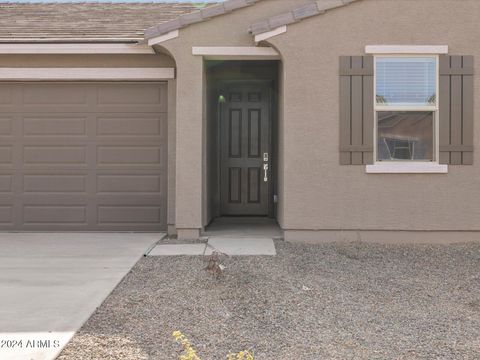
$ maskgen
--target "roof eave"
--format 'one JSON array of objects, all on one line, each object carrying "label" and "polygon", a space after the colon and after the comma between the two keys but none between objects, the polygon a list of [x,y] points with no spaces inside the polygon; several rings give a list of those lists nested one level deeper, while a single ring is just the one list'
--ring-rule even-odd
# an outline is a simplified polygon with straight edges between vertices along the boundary
[{"label": "roof eave", "polygon": [[131,43],[103,43],[75,43],[71,42],[65,43],[46,43],[42,42],[32,43],[12,43],[0,43],[0,55],[23,54],[29,54],[33,55],[44,54],[93,54],[97,55],[106,54],[155,54],[155,50],[151,47],[145,44]]},{"label": "roof eave", "polygon": [[137,44],[145,42],[143,38],[116,38],[102,37],[90,38],[86,37],[76,38],[63,37],[53,38],[25,38],[0,38],[0,43],[7,44],[24,44],[37,43],[41,44],[64,43],[74,43],[78,44],[101,43]]}]

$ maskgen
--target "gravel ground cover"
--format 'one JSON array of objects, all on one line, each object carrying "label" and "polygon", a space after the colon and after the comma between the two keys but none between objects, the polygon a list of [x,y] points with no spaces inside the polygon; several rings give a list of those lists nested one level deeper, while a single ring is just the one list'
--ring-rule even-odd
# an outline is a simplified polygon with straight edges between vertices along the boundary
[{"label": "gravel ground cover", "polygon": [[179,345],[175,344],[171,335],[174,330],[181,330],[195,346],[202,360],[225,359],[227,352],[253,348],[256,359],[306,360],[333,359],[480,359],[480,244],[433,245],[385,245],[360,243],[312,245],[292,244],[276,241],[278,257],[230,257],[225,260],[226,269],[223,278],[215,279],[202,269],[206,266],[204,257],[150,257],[142,258],[60,354],[59,360],[108,359],[178,359]]}]

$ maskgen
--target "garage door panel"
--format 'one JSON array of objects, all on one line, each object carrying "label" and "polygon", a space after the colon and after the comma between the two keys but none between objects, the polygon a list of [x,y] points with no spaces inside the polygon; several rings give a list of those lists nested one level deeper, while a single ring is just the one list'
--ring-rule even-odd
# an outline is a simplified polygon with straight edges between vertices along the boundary
[{"label": "garage door panel", "polygon": [[[73,115],[71,113],[61,114],[48,114],[32,116],[31,115],[23,117],[23,135],[28,136],[34,135],[37,136],[77,136],[81,135],[86,136],[87,122],[87,116]],[[1,128],[1,122],[0,124],[0,130]]]},{"label": "garage door panel", "polygon": [[78,147],[87,148],[90,143],[96,144],[95,140],[90,139],[86,137],[76,136],[40,136],[30,137],[25,136],[20,146],[27,147],[27,148],[34,147],[41,147],[41,146],[49,148],[54,147],[58,149],[60,148],[72,146],[73,147]]},{"label": "garage door panel", "polygon": [[0,206],[13,206],[16,200],[14,195],[13,192],[2,192],[4,193],[0,193]]},{"label": "garage door panel", "polygon": [[161,113],[165,113],[164,105],[153,105],[145,104],[147,105],[137,104],[139,105],[131,104],[113,104],[111,105],[105,105],[97,106],[89,110],[91,113],[100,114],[106,114],[118,112],[118,113],[127,114],[150,113],[155,113],[159,114]]},{"label": "garage door panel", "polygon": [[13,135],[13,116],[0,116],[0,135],[3,136]]},{"label": "garage door panel", "polygon": [[12,162],[13,156],[12,158],[13,152],[13,145],[3,145],[1,146],[0,147],[0,164],[4,165],[7,164],[12,164]]},{"label": "garage door panel", "polygon": [[111,168],[113,169],[98,167],[95,172],[95,176],[104,175],[159,175],[162,179],[162,183],[164,183],[164,179],[166,176],[166,169],[156,166],[155,167],[149,168],[143,169],[145,168],[130,168],[126,171],[121,167]]},{"label": "garage door panel", "polygon": [[7,84],[0,84],[0,105],[8,105],[13,103],[13,97],[14,87],[11,86],[13,85]]},{"label": "garage door panel", "polygon": [[0,224],[3,226],[7,225],[8,226],[13,226],[13,215],[14,211],[12,205],[0,205]]},{"label": "garage door panel", "polygon": [[[151,224],[139,223],[141,224],[131,223],[126,224],[122,223],[113,223],[109,224],[97,224],[97,231],[105,232],[112,231],[117,231],[136,232],[134,231],[143,232],[156,232],[160,230],[156,224]],[[69,231],[66,228],[65,231]],[[77,230],[80,231],[82,230]]]},{"label": "garage door panel", "polygon": [[86,184],[87,180],[86,175],[59,175],[55,174],[47,175],[38,175],[32,174],[30,175],[24,175],[23,190],[26,193],[71,193],[86,192]]},{"label": "garage door panel", "polygon": [[97,178],[97,194],[126,193],[149,193],[158,194],[162,192],[162,177],[159,175],[134,175],[130,174],[126,175],[99,175]]},{"label": "garage door panel", "polygon": [[28,105],[46,106],[59,105],[70,105],[87,104],[89,85],[77,86],[73,86],[67,83],[40,83],[38,84],[31,84],[23,88],[23,104]]},{"label": "garage door panel", "polygon": [[[17,83],[13,84],[0,84],[0,94],[4,91],[10,98],[9,103],[0,105],[0,229],[6,230],[105,231],[157,231],[166,229],[166,167],[167,145],[166,84],[160,83],[137,84],[123,83],[102,84],[98,83]],[[3,108],[11,111],[1,113]]]},{"label": "garage door panel", "polygon": [[98,193],[95,197],[95,202],[98,206],[105,205],[117,205],[121,206],[126,205],[138,205],[159,206],[161,207],[165,205],[164,202],[166,196],[157,193],[155,197],[148,193],[122,193],[121,197],[117,195],[119,194],[114,194]]},{"label": "garage door panel", "polygon": [[4,137],[0,136],[0,148],[2,148],[5,150],[3,151],[8,151],[9,148],[10,150],[11,152],[13,148],[16,144],[15,143],[15,139],[12,137]]},{"label": "garage door panel", "polygon": [[86,146],[39,146],[29,145],[24,147],[24,164],[41,164],[46,165],[51,164],[82,165],[86,165],[86,154],[87,150]]},{"label": "garage door panel", "polygon": [[25,205],[81,205],[83,206],[96,201],[95,196],[90,196],[86,193],[74,192],[65,193],[55,192],[45,192],[41,193],[40,192],[36,193],[24,193],[20,202]]},{"label": "garage door panel", "polygon": [[98,106],[114,104],[124,105],[125,104],[134,105],[138,104],[145,105],[153,105],[151,104],[163,106],[166,111],[166,87],[160,87],[154,83],[133,83],[129,84],[126,84],[120,88],[115,84],[103,84],[98,86]]},{"label": "garage door panel", "polygon": [[0,194],[11,193],[13,190],[13,175],[4,175],[0,174]]},{"label": "garage door panel", "polygon": [[158,166],[162,164],[163,157],[163,149],[159,146],[120,146],[106,145],[104,146],[99,146],[97,150],[97,163],[101,165],[113,165],[137,167],[138,166],[151,165]]},{"label": "garage door panel", "polygon": [[103,136],[98,136],[96,144],[98,149],[100,147],[110,146],[119,147],[127,147],[131,146],[136,147],[154,147],[163,149],[166,148],[166,144],[162,143],[167,140],[158,136],[134,136],[130,137],[122,136],[109,137]]},{"label": "garage door panel", "polygon": [[163,215],[161,207],[155,206],[136,206],[132,205],[130,206],[126,205],[122,206],[111,206],[103,205],[98,207],[98,223],[107,225],[110,224],[117,224],[119,223],[124,225],[131,224],[149,224],[151,225],[161,223]]},{"label": "garage door panel", "polygon": [[34,224],[49,224],[53,226],[60,224],[87,224],[87,213],[86,205],[23,205],[23,220],[25,224],[33,225]]},{"label": "garage door panel", "polygon": [[146,113],[144,114],[135,114],[134,116],[131,114],[102,114],[97,119],[97,135],[104,136],[152,136],[156,135],[161,136],[165,136],[162,125],[166,122],[167,115],[164,113],[156,114]]}]

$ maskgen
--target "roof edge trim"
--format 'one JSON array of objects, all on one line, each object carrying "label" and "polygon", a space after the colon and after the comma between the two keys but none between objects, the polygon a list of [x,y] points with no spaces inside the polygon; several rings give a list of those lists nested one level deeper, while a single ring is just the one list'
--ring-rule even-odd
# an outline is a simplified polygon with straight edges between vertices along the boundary
[{"label": "roof edge trim", "polygon": [[228,1],[211,6],[205,7],[204,9],[190,13],[182,15],[175,19],[146,29],[144,33],[145,38],[148,40],[188,26],[197,23],[203,22],[215,17],[223,15],[242,8],[250,6],[258,2],[260,0],[226,0]]},{"label": "roof edge trim", "polygon": [[151,46],[121,43],[38,43],[0,43],[0,54],[154,54],[155,52]]},{"label": "roof edge trim", "polygon": [[264,20],[250,24],[249,32],[255,36],[273,31],[280,27],[299,22],[307,18],[322,14],[332,9],[345,6],[360,0],[317,0],[296,8],[295,8],[288,12],[273,16]]},{"label": "roof edge trim", "polygon": [[148,45],[152,46],[158,44],[162,43],[169,40],[176,38],[179,36],[179,30],[174,30],[165,34],[148,39]]},{"label": "roof edge trim", "polygon": [[284,26],[280,26],[270,31],[262,33],[255,35],[255,42],[257,43],[270,38],[287,32],[287,25],[282,25]]},{"label": "roof edge trim", "polygon": [[80,38],[76,37],[69,37],[47,38],[30,38],[26,37],[10,38],[0,37],[0,44],[106,44],[110,43],[119,44],[128,44],[133,45],[142,43],[145,40],[142,38],[121,38],[91,37],[84,37]]}]

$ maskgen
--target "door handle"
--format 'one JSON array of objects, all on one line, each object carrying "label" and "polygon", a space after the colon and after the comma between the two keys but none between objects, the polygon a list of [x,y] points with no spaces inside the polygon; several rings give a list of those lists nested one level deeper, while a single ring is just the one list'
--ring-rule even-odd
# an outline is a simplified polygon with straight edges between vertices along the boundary
[{"label": "door handle", "polygon": [[263,163],[264,177],[264,182],[268,182],[268,171],[269,167],[268,163],[269,159],[269,155],[268,152],[264,152],[266,153],[263,153],[263,157],[264,165]]}]

